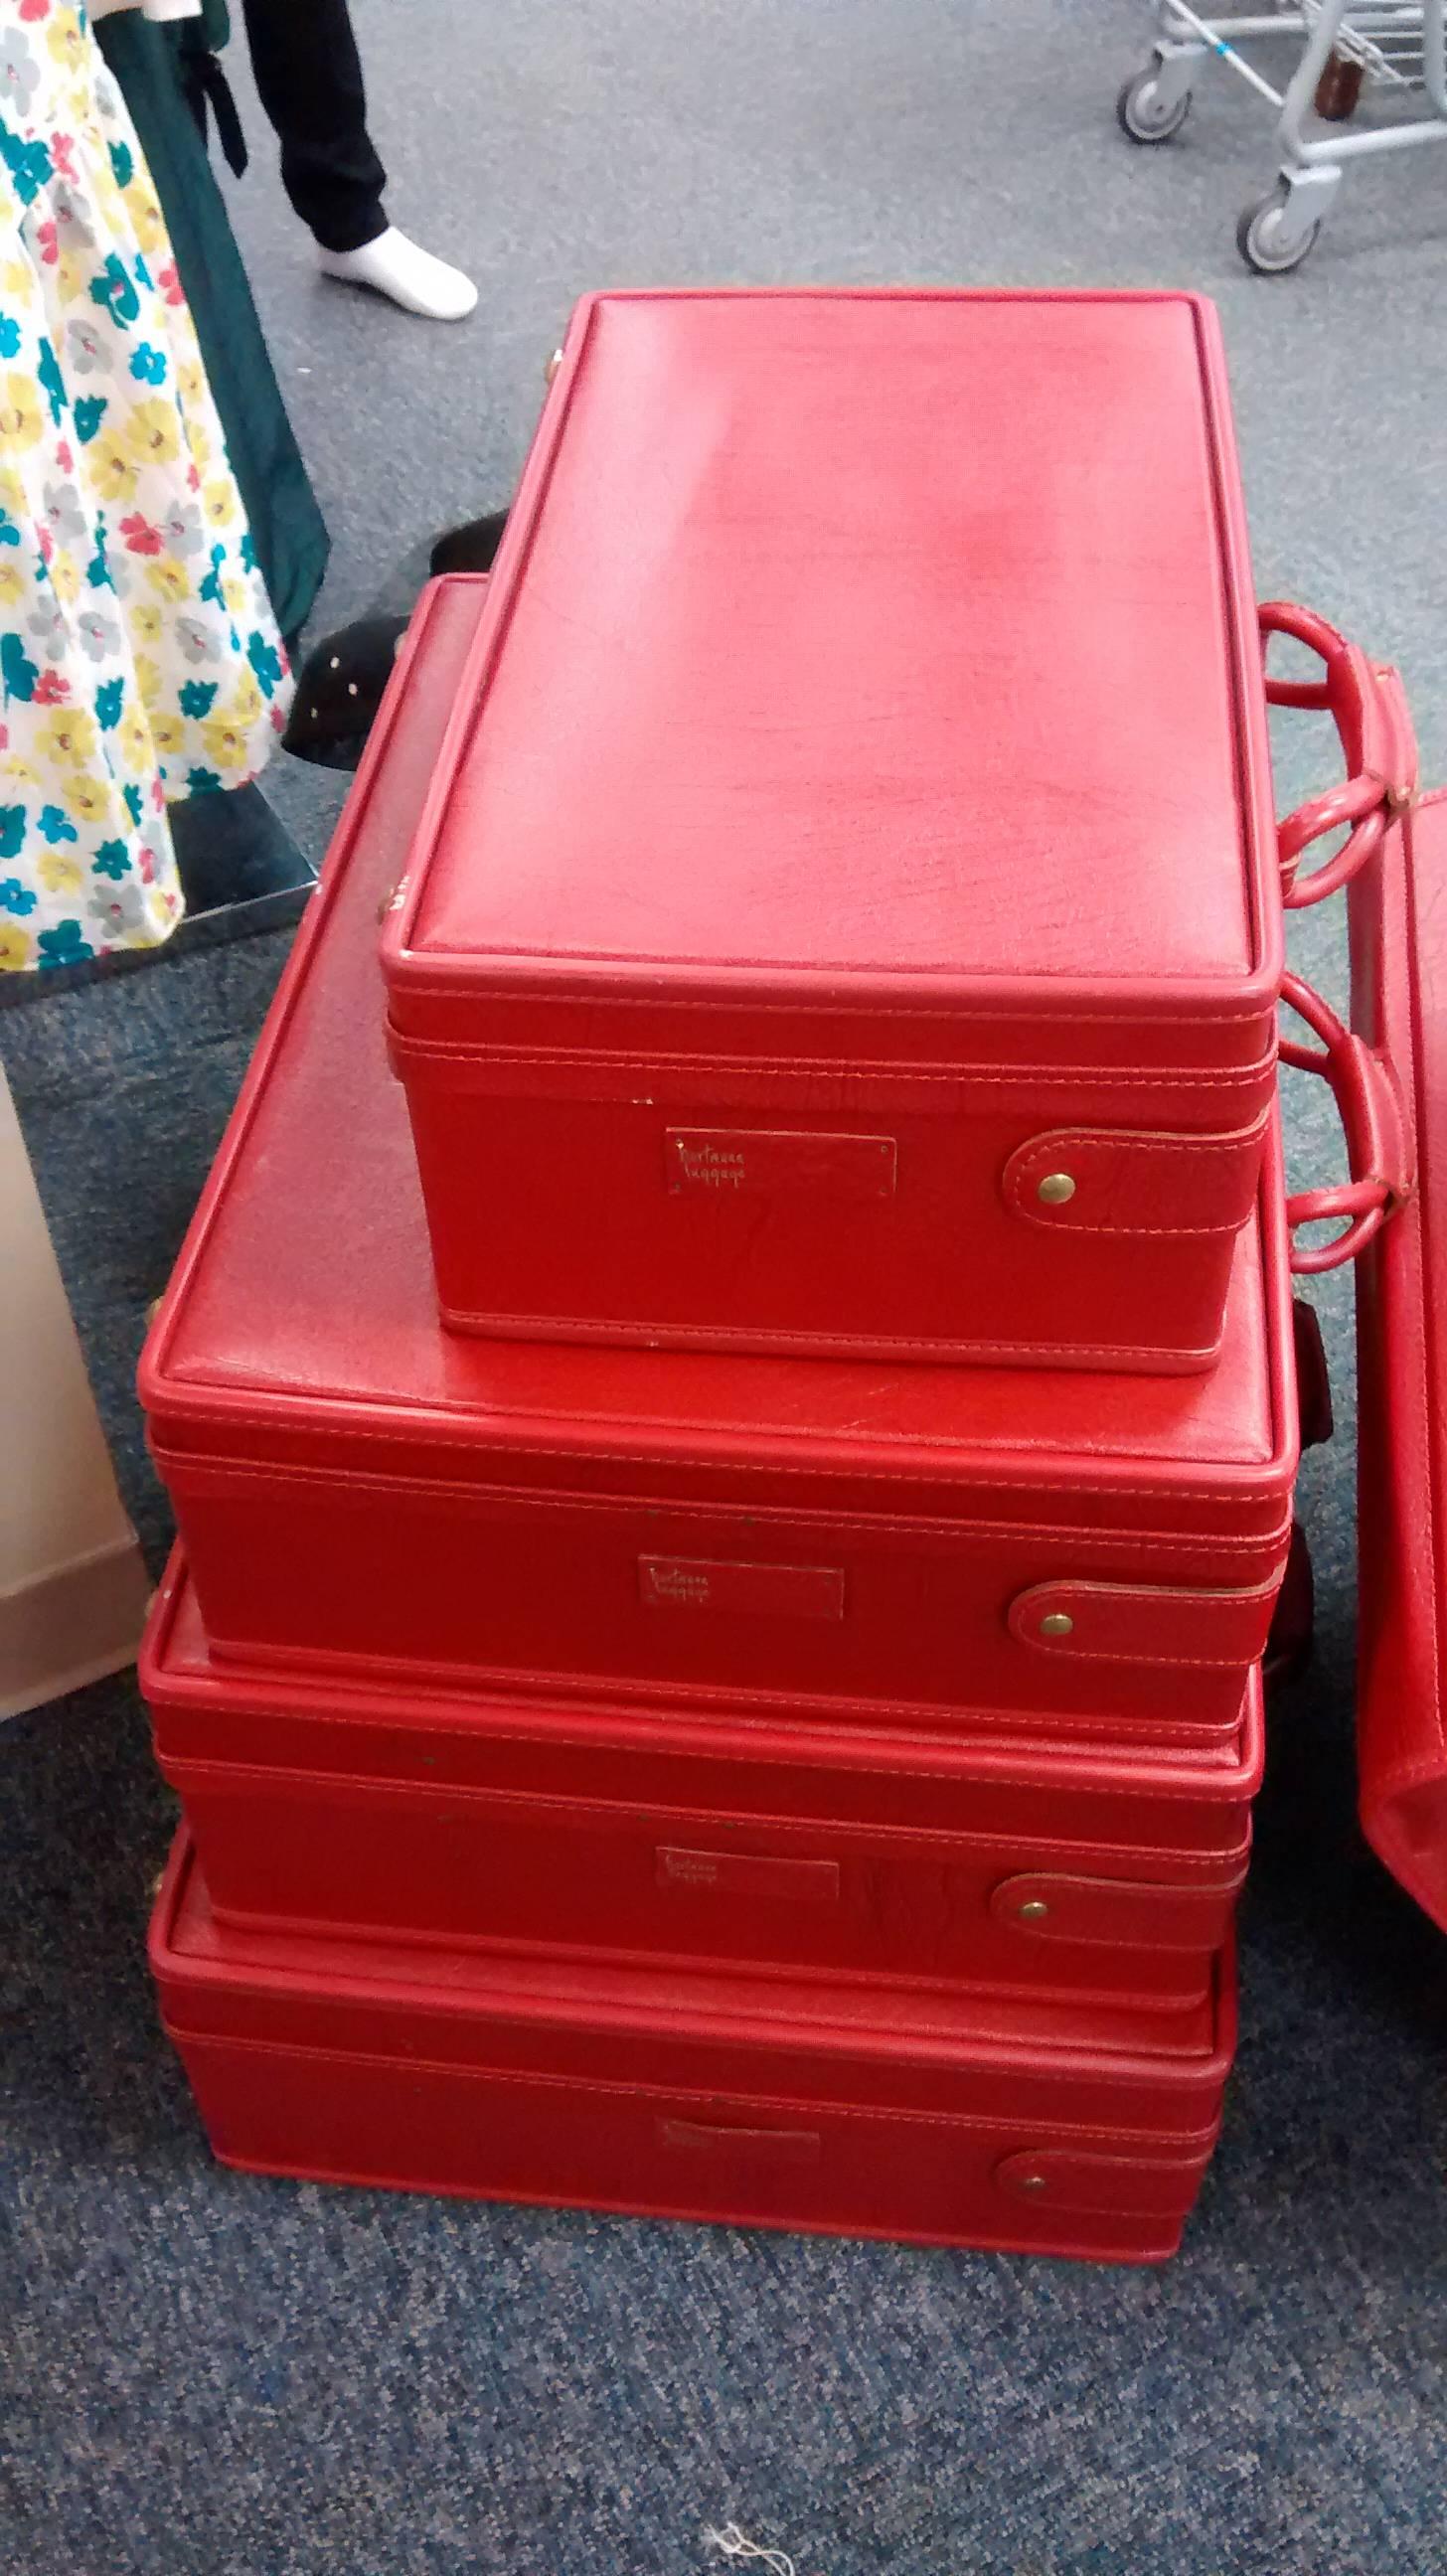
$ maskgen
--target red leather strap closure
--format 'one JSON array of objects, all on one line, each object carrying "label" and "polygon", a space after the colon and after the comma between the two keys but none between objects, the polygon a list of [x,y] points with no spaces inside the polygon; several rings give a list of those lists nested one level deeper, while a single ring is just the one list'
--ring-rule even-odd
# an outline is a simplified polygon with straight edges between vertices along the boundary
[{"label": "red leather strap closure", "polygon": [[1014,1598],[1007,1615],[1011,1635],[1034,1651],[1065,1661],[1087,1660],[1221,1668],[1254,1663],[1265,1650],[1280,1575],[1243,1591],[1122,1585],[1065,1577],[1035,1585]]},{"label": "red leather strap closure", "polygon": [[1206,1952],[1219,1946],[1227,1936],[1232,1906],[1247,1873],[1244,1852],[1238,1869],[1215,1884],[1186,1887],[1041,1872],[1019,1874],[1001,1881],[990,1893],[990,1918],[1013,1927],[1029,1939]]},{"label": "red leather strap closure", "polygon": [[1003,1194],[1012,1213],[1052,1231],[1184,1237],[1234,1233],[1243,1225],[1255,1204],[1269,1111],[1248,1127],[1225,1134],[1160,1133],[1078,1128],[1059,1129],[1029,1139],[1011,1155],[1002,1175]]},{"label": "red leather strap closure", "polygon": [[1187,2215],[1195,2202],[1206,2158],[1206,2149],[1191,2157],[1112,2157],[1054,2144],[1038,2150],[1024,2149],[1001,2160],[993,2170],[994,2186],[1013,2201],[1033,2202],[1047,2209],[1122,2215]]}]

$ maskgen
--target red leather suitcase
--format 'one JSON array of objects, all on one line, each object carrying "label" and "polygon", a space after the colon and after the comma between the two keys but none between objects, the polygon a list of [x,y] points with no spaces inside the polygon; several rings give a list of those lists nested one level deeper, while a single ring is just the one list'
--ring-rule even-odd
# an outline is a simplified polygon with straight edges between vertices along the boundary
[{"label": "red leather suitcase", "polygon": [[1274,1151],[1255,1220],[1240,1231],[1222,1364],[1208,1376],[1154,1379],[657,1354],[464,1338],[439,1330],[405,1103],[388,1073],[376,993],[375,912],[436,753],[440,660],[478,609],[443,585],[433,593],[292,958],[141,1365],[153,1448],[174,1500],[208,1636],[218,1658],[421,1678],[451,1671],[496,1689],[652,1700],[683,1717],[721,1705],[909,1728],[958,1726],[968,1711],[1073,1723],[1164,1745],[1229,1740],[1265,1639],[1285,1553],[1297,1447],[1286,1239]]},{"label": "red leather suitcase", "polygon": [[1157,2260],[1174,2250],[1212,2148],[1235,2036],[1229,1954],[1209,1999],[1171,2015],[1035,2003],[964,1991],[841,1988],[235,1932],[217,1926],[183,1834],[167,1871],[153,1921],[150,1952],[165,2024],[182,2057],[215,2153],[230,2165],[311,2179],[826,2232],[1123,2260]]},{"label": "red leather suitcase", "polygon": [[1259,1684],[1254,1679],[1236,1740],[1222,1753],[1147,1762],[1117,1747],[1007,1746],[976,1738],[917,1746],[886,1736],[705,1718],[689,1724],[607,1708],[539,1709],[414,1689],[382,1692],[251,1674],[214,1664],[178,1557],[157,1601],[140,1662],[161,1768],[181,1796],[221,1924],[516,1947],[921,1984],[964,1981],[1162,2007],[1204,1995],[1245,1874],[1263,1746]]},{"label": "red leather suitcase", "polygon": [[1366,660],[1301,611],[1263,615],[1322,646],[1353,781],[1275,832],[1260,652],[1220,341],[1212,308],[1189,297],[851,291],[605,294],[579,307],[494,577],[493,592],[384,941],[394,1063],[406,1081],[446,1322],[497,1336],[1117,1370],[1203,1369],[1220,1349],[1235,1234],[1251,1218],[1273,1091],[1282,885],[1324,823],[1363,816],[1412,775],[1410,728]]},{"label": "red leather suitcase", "polygon": [[[1447,1608],[1447,1370],[1442,1331],[1447,1309],[1447,1272],[1438,1235],[1447,1143],[1447,798],[1428,797],[1387,839],[1378,862],[1355,881],[1351,895],[1353,1021],[1363,1045],[1395,1067],[1401,1120],[1396,1134],[1383,1116],[1374,1194],[1365,1181],[1356,1227],[1369,1235],[1358,1277],[1360,1627],[1358,1733],[1360,1807],[1364,1830],[1381,1858],[1433,1919],[1447,1930],[1447,1717],[1444,1713],[1442,1635]],[[1382,1206],[1398,1210],[1383,1227]]]}]

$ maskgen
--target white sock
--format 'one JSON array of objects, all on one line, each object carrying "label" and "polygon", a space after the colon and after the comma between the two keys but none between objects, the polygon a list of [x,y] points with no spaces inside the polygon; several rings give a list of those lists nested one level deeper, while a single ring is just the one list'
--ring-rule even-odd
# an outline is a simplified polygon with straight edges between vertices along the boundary
[{"label": "white sock", "polygon": [[460,271],[421,248],[393,226],[357,250],[343,253],[320,251],[320,264],[327,275],[374,289],[404,309],[425,318],[455,321],[469,316],[477,302],[477,287]]}]

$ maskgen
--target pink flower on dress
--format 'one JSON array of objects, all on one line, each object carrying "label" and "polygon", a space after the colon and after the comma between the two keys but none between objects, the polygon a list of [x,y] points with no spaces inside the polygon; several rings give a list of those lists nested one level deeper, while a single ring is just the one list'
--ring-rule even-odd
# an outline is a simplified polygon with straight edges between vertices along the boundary
[{"label": "pink flower on dress", "polygon": [[52,0],[20,0],[19,14],[22,21],[36,22],[48,15],[52,4]]},{"label": "pink flower on dress", "polygon": [[167,303],[177,307],[184,305],[184,294],[175,262],[171,261],[158,272],[157,285]]},{"label": "pink flower on dress", "polygon": [[67,133],[55,132],[50,137],[51,154],[56,171],[72,185],[76,184],[76,174],[73,162],[74,138]]},{"label": "pink flower on dress", "polygon": [[54,549],[54,539],[48,526],[42,521],[36,521],[35,526],[38,545],[44,563],[48,567],[52,560]]},{"label": "pink flower on dress", "polygon": [[43,264],[54,265],[58,259],[58,239],[57,224],[53,218],[38,226],[36,236]]},{"label": "pink flower on dress", "polygon": [[70,684],[59,672],[49,667],[38,677],[33,690],[33,702],[42,705],[60,704],[68,698]]},{"label": "pink flower on dress", "polygon": [[55,452],[57,464],[62,472],[69,474],[74,472],[74,455],[67,441],[62,440],[57,443]]},{"label": "pink flower on dress", "polygon": [[138,870],[143,883],[150,884],[155,881],[156,867],[155,857],[149,846],[140,843],[137,854]]},{"label": "pink flower on dress", "polygon": [[137,511],[120,522],[120,532],[129,551],[139,554],[158,555],[164,551],[164,538],[160,528],[147,520]]},{"label": "pink flower on dress", "polygon": [[159,811],[164,811],[166,802],[165,791],[158,775],[151,780],[150,797],[154,808]]}]

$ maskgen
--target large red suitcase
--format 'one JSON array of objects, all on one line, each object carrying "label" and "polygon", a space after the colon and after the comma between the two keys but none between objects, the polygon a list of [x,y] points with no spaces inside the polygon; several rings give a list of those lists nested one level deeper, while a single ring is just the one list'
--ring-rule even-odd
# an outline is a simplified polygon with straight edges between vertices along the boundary
[{"label": "large red suitcase", "polygon": [[704,1718],[687,1725],[609,1708],[520,1709],[518,1704],[402,1688],[382,1692],[238,1672],[213,1662],[179,1556],[160,1594],[140,1660],[161,1768],[181,1796],[221,1923],[566,1951],[921,1983],[964,1981],[1162,2006],[1204,1995],[1245,1874],[1263,1744],[1259,1685],[1254,1678],[1237,1738],[1222,1754],[1144,1761],[1127,1750],[961,1740],[914,1746],[895,1737]]},{"label": "large red suitcase", "polygon": [[851,291],[603,295],[579,307],[494,577],[493,591],[385,941],[394,1061],[407,1084],[446,1322],[469,1330],[579,1340],[1153,1371],[1205,1367],[1220,1348],[1235,1235],[1252,1214],[1273,1087],[1282,887],[1319,825],[1366,817],[1411,780],[1413,755],[1399,700],[1361,656],[1300,611],[1263,614],[1322,646],[1353,783],[1274,830],[1261,661],[1219,333],[1210,307],[1190,297]]},{"label": "large red suitcase", "polygon": [[1285,1552],[1297,1446],[1285,1229],[1274,1153],[1254,1220],[1239,1232],[1222,1364],[1207,1377],[1145,1378],[657,1354],[469,1339],[439,1330],[405,1103],[388,1073],[375,982],[375,911],[435,757],[439,664],[477,604],[434,591],[292,958],[141,1366],[153,1447],[173,1496],[212,1650],[220,1657],[410,1675],[466,1670],[495,1688],[649,1698],[683,1716],[722,1704],[912,1727],[957,1725],[966,1711],[1073,1721],[1162,1743],[1228,1739],[1264,1642]]},{"label": "large red suitcase", "polygon": [[1208,1999],[1171,2015],[1035,2003],[972,1991],[832,1988],[512,1956],[342,1943],[219,1929],[184,1835],[178,1840],[152,1922],[151,1957],[166,2027],[181,2053],[216,2155],[229,2164],[297,2177],[818,2231],[1129,2260],[1159,2259],[1174,2250],[1212,2148],[1235,2036],[1229,1954]]},{"label": "large red suitcase", "polygon": [[[1402,1114],[1400,1135],[1385,1133],[1375,1198],[1366,1191],[1356,1224],[1371,1235],[1358,1274],[1360,1632],[1358,1734],[1360,1805],[1364,1829],[1382,1859],[1437,1923],[1447,1930],[1447,1745],[1442,1636],[1447,1617],[1447,1358],[1443,1346],[1447,1270],[1439,1234],[1447,1135],[1447,797],[1427,798],[1385,844],[1379,862],[1357,879],[1351,894],[1353,1020],[1362,1042],[1396,1065]],[[1396,1202],[1398,1211],[1385,1227],[1378,1211]]]}]

